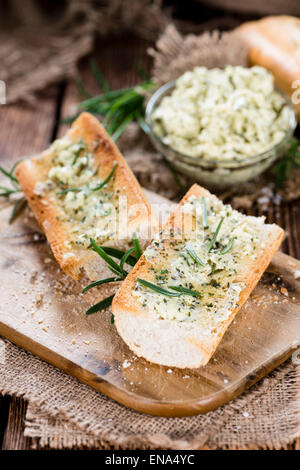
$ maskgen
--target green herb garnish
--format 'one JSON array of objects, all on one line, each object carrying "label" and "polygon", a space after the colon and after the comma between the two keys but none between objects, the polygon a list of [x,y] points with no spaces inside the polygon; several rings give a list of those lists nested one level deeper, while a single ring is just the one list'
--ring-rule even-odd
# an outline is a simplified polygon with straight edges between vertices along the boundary
[{"label": "green herb garnish", "polygon": [[71,192],[79,192],[84,191],[87,195],[91,192],[97,191],[103,188],[109,181],[112,177],[116,169],[117,165],[115,162],[109,174],[104,181],[94,188],[91,188],[88,186],[76,188],[68,188],[57,192],[57,195],[62,195]]},{"label": "green herb garnish", "polygon": [[76,163],[83,149],[84,150],[86,148],[81,138],[80,138],[78,143],[79,147],[75,154],[74,158],[72,162],[71,166],[74,166]]},{"label": "green herb garnish", "polygon": [[93,191],[97,191],[103,188],[109,181],[112,177],[116,169],[117,165],[115,162],[112,168],[112,169],[109,174],[103,182],[96,187],[90,190]]},{"label": "green herb garnish", "polygon": [[108,278],[93,282],[86,287],[82,290],[82,293],[84,293],[94,287],[102,285],[107,283],[116,282],[121,280],[123,279],[119,278],[111,277],[112,278]]},{"label": "green herb garnish", "polygon": [[135,250],[135,248],[133,247],[129,249],[122,257],[120,261],[120,267],[122,270],[125,263],[126,263],[128,259]]},{"label": "green herb garnish", "polygon": [[[23,193],[20,187],[17,179],[14,174],[15,170],[17,166],[22,160],[18,160],[13,166],[10,171],[7,170],[0,165],[0,172],[7,178],[12,187],[0,186],[0,197],[5,197],[9,199],[10,196],[14,194]],[[9,223],[11,224],[23,211],[27,204],[26,200],[23,195],[21,198],[16,200],[13,207],[11,214],[9,218]]]},{"label": "green herb garnish", "polygon": [[138,260],[142,254],[142,251],[140,243],[137,237],[137,234],[134,232],[133,234],[132,241],[135,255]]},{"label": "green herb garnish", "polygon": [[224,255],[225,254],[230,251],[234,243],[234,238],[232,238],[229,242],[227,246],[222,250],[221,249],[220,254]]},{"label": "green herb garnish", "polygon": [[[125,252],[112,247],[102,246],[102,249],[109,255],[120,260],[122,260],[123,256],[126,254]],[[133,266],[136,264],[137,260],[135,257],[130,255],[130,256],[127,257],[126,262],[128,264],[131,266]]]},{"label": "green herb garnish", "polygon": [[[136,247],[141,246],[135,233],[132,242],[135,245],[126,252],[111,247],[99,246],[92,238],[90,239],[91,247],[106,263],[107,267],[118,277],[113,277],[93,282],[83,289],[82,293],[83,293],[94,287],[113,282],[122,281],[125,279],[128,273],[123,268],[125,263],[134,266],[139,258],[142,254],[142,250],[136,252]],[[104,299],[87,310],[86,314],[88,315],[102,310],[111,305],[114,294]],[[120,263],[118,264],[111,258],[113,257],[119,259]],[[114,323],[113,314],[111,318],[111,323]],[[136,253],[136,257],[132,256],[132,253]]]},{"label": "green herb garnish", "polygon": [[219,223],[215,232],[209,244],[208,248],[208,252],[210,252],[213,247],[215,243],[220,230],[222,224],[224,220],[224,218],[223,216]]},{"label": "green herb garnish", "polygon": [[107,308],[107,307],[111,306],[113,298],[114,298],[114,294],[110,296],[97,303],[91,307],[86,311],[86,315],[89,315],[97,312]]},{"label": "green herb garnish", "polygon": [[128,273],[122,268],[104,251],[102,247],[97,244],[92,238],[90,238],[90,242],[93,250],[94,251],[100,256],[102,257],[107,264],[108,268],[109,268],[119,275],[123,278],[125,278]]},{"label": "green herb garnish", "polygon": [[187,252],[195,262],[201,266],[204,267],[206,266],[204,262],[198,257],[194,250],[187,248],[186,249]]},{"label": "green herb garnish", "polygon": [[120,137],[130,122],[137,121],[143,129],[147,129],[143,118],[144,110],[144,105],[147,92],[151,91],[155,88],[155,84],[147,78],[140,84],[136,86],[112,91],[106,81],[103,77],[95,61],[91,59],[90,64],[92,72],[103,93],[96,96],[92,96],[88,93],[80,79],[77,79],[77,84],[80,94],[86,98],[88,98],[78,104],[78,113],[64,121],[72,122],[78,115],[82,111],[87,111],[97,115],[101,115],[104,119],[103,124],[115,142]]},{"label": "green herb garnish", "polygon": [[169,286],[169,288],[174,290],[182,294],[183,296],[184,294],[189,295],[194,297],[198,297],[201,296],[201,293],[197,291],[194,291],[190,289],[186,288],[182,286]]},{"label": "green herb garnish", "polygon": [[158,293],[172,297],[178,297],[182,295],[182,293],[179,293],[171,292],[157,285],[145,280],[138,278],[137,277],[137,282],[145,287],[150,289]]}]

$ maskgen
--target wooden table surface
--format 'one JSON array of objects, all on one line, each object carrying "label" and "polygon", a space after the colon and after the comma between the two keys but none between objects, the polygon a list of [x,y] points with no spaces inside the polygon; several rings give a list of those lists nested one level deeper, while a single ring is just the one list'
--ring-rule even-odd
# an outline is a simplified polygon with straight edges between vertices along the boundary
[{"label": "wooden table surface", "polygon": [[[52,85],[38,95],[36,103],[32,106],[22,104],[0,107],[0,158],[4,166],[24,156],[38,152],[46,148],[52,140],[62,132],[59,122],[61,118],[72,114],[74,105],[78,100],[77,88],[73,82],[66,82],[56,85]],[[135,84],[139,79],[136,67],[138,60],[146,69],[150,68],[151,62],[146,53],[147,42],[130,37],[124,39],[104,40],[96,44],[93,56],[97,61],[105,77],[114,89]],[[30,438],[24,437],[24,421],[27,403],[23,400],[13,397],[0,395],[0,449],[30,449],[32,443]],[[287,232],[287,237],[283,245],[283,250],[292,256],[300,259],[300,200],[290,204],[285,203],[280,207],[279,216],[275,217],[278,210],[271,206],[267,215],[268,222],[275,222],[282,226]],[[83,60],[80,64],[80,73],[89,91],[96,93],[98,89],[90,71],[87,60]],[[300,438],[290,446],[290,449],[300,449]]]}]

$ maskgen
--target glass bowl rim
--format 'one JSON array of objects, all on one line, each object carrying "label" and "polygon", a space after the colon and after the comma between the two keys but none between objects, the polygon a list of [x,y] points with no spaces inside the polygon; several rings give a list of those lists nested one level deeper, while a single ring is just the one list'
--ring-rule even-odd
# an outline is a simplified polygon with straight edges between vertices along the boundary
[{"label": "glass bowl rim", "polygon": [[288,96],[281,89],[276,86],[274,88],[284,99],[290,111],[290,115],[289,126],[282,140],[263,152],[254,155],[243,159],[244,160],[230,159],[206,160],[201,157],[196,157],[182,153],[170,146],[164,143],[160,137],[154,132],[151,117],[156,105],[160,98],[170,90],[175,87],[176,80],[172,80],[159,87],[151,96],[146,106],[145,113],[145,121],[150,133],[151,137],[155,140],[168,151],[170,151],[180,159],[184,158],[187,161],[197,166],[202,166],[206,168],[213,168],[218,167],[230,168],[230,164],[234,165],[233,168],[249,166],[270,157],[270,154],[277,153],[281,148],[292,136],[297,126],[296,113],[292,104]]}]

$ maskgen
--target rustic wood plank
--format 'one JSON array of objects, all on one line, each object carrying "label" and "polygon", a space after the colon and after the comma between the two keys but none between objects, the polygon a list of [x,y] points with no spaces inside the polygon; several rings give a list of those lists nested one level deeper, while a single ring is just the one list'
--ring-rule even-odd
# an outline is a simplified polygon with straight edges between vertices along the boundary
[{"label": "rustic wood plank", "polygon": [[30,449],[31,445],[31,439],[24,437],[24,422],[27,408],[27,404],[24,400],[19,398],[13,397],[10,402],[8,418],[8,423],[4,435],[2,445],[2,450],[21,450]]},{"label": "rustic wood plank", "polygon": [[2,444],[7,426],[9,411],[10,403],[12,398],[6,395],[5,397],[1,395],[0,396],[0,449],[2,448]]},{"label": "rustic wood plank", "polygon": [[[17,160],[24,156],[39,152],[45,148],[52,139],[57,108],[57,101],[59,90],[58,86],[53,86],[39,94],[37,101],[32,105],[22,104],[6,106],[0,106],[0,159],[3,166],[10,167]],[[0,447],[1,445],[1,430],[2,428],[3,448],[10,449],[29,448],[29,440],[23,437],[23,423],[26,406],[24,400],[5,397],[1,399],[0,418]]]}]

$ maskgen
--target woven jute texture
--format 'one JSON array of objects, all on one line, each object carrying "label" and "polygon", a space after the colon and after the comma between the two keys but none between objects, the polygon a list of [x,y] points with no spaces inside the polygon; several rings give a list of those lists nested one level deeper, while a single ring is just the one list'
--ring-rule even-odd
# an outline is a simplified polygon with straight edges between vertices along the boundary
[{"label": "woven jute texture", "polygon": [[243,449],[262,448],[274,449],[284,447],[300,435],[300,367],[291,360],[243,395],[218,410],[202,415],[184,418],[164,418],[147,416],[128,409],[114,402],[90,388],[5,340],[5,346],[0,367],[0,392],[24,397],[30,403],[27,414],[25,434],[32,437],[43,446],[47,445],[57,448],[78,445],[135,449],[140,448],[196,449],[206,447],[211,449],[220,448]]}]

